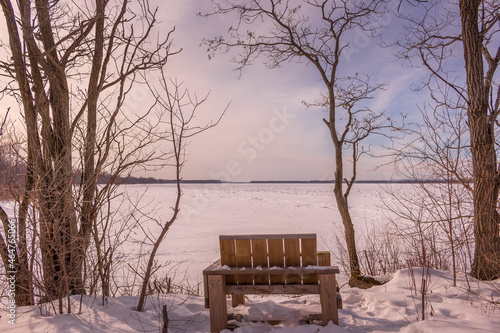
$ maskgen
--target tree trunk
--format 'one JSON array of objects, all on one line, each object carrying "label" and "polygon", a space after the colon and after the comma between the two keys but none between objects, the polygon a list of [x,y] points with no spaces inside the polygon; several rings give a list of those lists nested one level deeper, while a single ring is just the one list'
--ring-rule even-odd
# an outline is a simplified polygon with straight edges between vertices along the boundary
[{"label": "tree trunk", "polygon": [[497,209],[497,183],[494,126],[488,113],[488,91],[485,87],[482,48],[483,40],[479,32],[478,21],[480,0],[460,0],[460,7],[464,53],[466,67],[468,100],[468,112],[473,162],[474,188],[473,194],[475,241],[476,245],[472,269],[472,275],[479,279],[485,280],[500,278],[500,254],[499,215]]},{"label": "tree trunk", "polygon": [[361,276],[361,272],[358,258],[356,246],[355,233],[353,225],[350,214],[348,208],[348,200],[344,197],[342,193],[339,194],[335,189],[334,191],[338,208],[341,215],[344,227],[345,237],[349,258],[349,264],[350,268],[351,280],[357,279]]},{"label": "tree trunk", "polygon": [[[345,237],[349,257],[349,261],[351,280],[355,280],[361,277],[361,273],[359,261],[357,254],[355,235],[355,233],[351,217],[349,211],[347,194],[345,196],[342,187],[343,181],[343,171],[342,142],[339,141],[336,133],[335,124],[335,107],[333,103],[330,103],[330,120],[327,124],[329,128],[334,146],[335,150],[335,166],[334,189],[334,193],[338,209],[341,216],[344,227]],[[329,99],[334,101],[334,97]],[[333,97],[333,88],[331,93]]]}]

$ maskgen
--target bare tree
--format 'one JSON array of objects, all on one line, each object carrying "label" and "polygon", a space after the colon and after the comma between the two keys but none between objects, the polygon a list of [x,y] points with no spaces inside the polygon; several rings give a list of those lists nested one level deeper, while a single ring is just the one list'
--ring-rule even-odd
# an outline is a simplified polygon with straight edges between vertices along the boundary
[{"label": "bare tree", "polygon": [[145,235],[151,244],[152,248],[143,276],[143,281],[138,304],[137,311],[142,311],[145,303],[146,295],[151,276],[156,269],[155,264],[156,254],[172,224],[176,221],[179,212],[182,193],[181,186],[181,175],[182,169],[185,164],[186,146],[193,137],[217,125],[224,114],[226,110],[222,112],[220,117],[215,122],[202,126],[194,124],[195,116],[202,104],[206,102],[208,95],[199,100],[196,95],[191,95],[187,89],[182,88],[182,84],[174,80],[170,81],[165,76],[163,70],[160,82],[161,90],[151,85],[150,87],[157,101],[160,112],[164,112],[169,116],[167,122],[159,125],[167,125],[168,141],[170,141],[173,154],[172,159],[172,165],[175,170],[176,192],[176,197],[171,216],[168,221],[156,221],[160,229],[159,234],[153,234],[147,231],[143,228]]},{"label": "bare tree", "polygon": [[[339,74],[343,57],[348,54],[350,46],[348,36],[359,29],[369,36],[377,33],[379,27],[376,15],[383,13],[383,1],[349,1],[311,0],[305,1],[254,0],[245,2],[237,1],[214,1],[215,11],[205,16],[236,14],[237,20],[228,30],[228,36],[221,36],[203,41],[209,46],[210,57],[217,51],[227,52],[232,49],[237,49],[241,52],[232,60],[236,63],[236,68],[240,70],[262,57],[268,67],[275,68],[286,62],[304,62],[311,66],[320,76],[325,88],[322,99],[317,102],[305,103],[309,106],[323,106],[328,112],[328,117],[323,120],[330,133],[335,157],[334,186],[334,193],[338,209],[342,217],[349,256],[351,283],[361,282],[362,278],[357,252],[353,222],[349,213],[348,196],[357,177],[357,164],[361,155],[368,151],[361,146],[361,142],[374,134],[382,133],[384,128],[392,126],[392,122],[384,113],[370,109],[368,102],[382,86],[370,82],[369,76],[354,74],[342,78]],[[348,179],[344,174],[344,166],[349,163],[352,174]]]},{"label": "bare tree", "polygon": [[[500,48],[498,41],[500,14],[500,5],[497,1],[461,0],[450,3],[437,1],[418,2],[408,1],[412,6],[409,10],[403,3],[398,12],[407,22],[407,34],[398,43],[402,50],[400,56],[426,68],[430,72],[429,80],[423,84],[431,91],[431,96],[437,104],[446,106],[450,110],[467,109],[467,122],[469,137],[470,153],[471,168],[473,187],[469,186],[468,181],[462,180],[462,184],[472,190],[474,213],[475,252],[472,268],[473,276],[480,279],[494,279],[500,277],[500,217],[498,211],[498,204],[500,185],[500,173],[497,160],[500,147],[497,140],[498,134],[498,115],[500,111],[500,93],[497,68],[500,61]],[[463,63],[464,72],[459,70]],[[460,179],[460,175],[455,174],[456,179]]]},{"label": "bare tree", "polygon": [[[112,174],[128,174],[135,166],[146,164],[158,158],[154,153],[144,153],[144,142],[136,141],[130,145],[116,138],[125,138],[124,133],[142,129],[141,122],[148,119],[139,116],[134,120],[122,110],[128,94],[138,82],[137,74],[162,69],[170,55],[170,34],[154,40],[152,35],[157,24],[156,10],[152,10],[146,0],[129,1],[125,0],[70,1],[22,0],[15,2],[0,0],[5,20],[5,29],[10,39],[5,45],[6,56],[0,63],[1,76],[8,80],[3,92],[14,96],[21,103],[27,138],[27,168],[25,189],[18,211],[18,233],[16,256],[19,260],[18,271],[28,278],[19,281],[20,292],[16,296],[17,305],[33,304],[34,300],[31,272],[34,261],[28,259],[28,238],[36,238],[41,250],[29,255],[41,257],[43,280],[40,289],[42,299],[50,300],[74,293],[85,293],[83,270],[85,255],[90,243],[93,224],[97,221],[99,208],[106,198],[97,185],[98,176],[108,165],[111,169],[119,154],[119,168],[111,170]],[[36,213],[31,216],[33,222],[31,235],[27,233],[27,223],[30,209]],[[80,184],[75,184],[75,173],[81,174]],[[74,156],[77,150],[82,154]]]},{"label": "bare tree", "polygon": [[[425,234],[423,238],[443,244],[441,253],[433,252],[434,255],[440,255],[438,260],[428,260],[426,264],[439,265],[430,267],[440,269],[452,269],[455,281],[459,263],[461,272],[469,269],[472,258],[469,251],[474,242],[468,233],[472,234],[472,178],[470,144],[466,119],[466,109],[460,107],[452,109],[445,105],[437,103],[426,103],[421,110],[422,121],[406,128],[407,138],[404,142],[396,142],[393,148],[396,152],[396,165],[401,178],[412,180],[411,189],[407,194],[404,190],[396,191],[390,188],[391,199],[384,204],[397,218],[389,218],[400,236],[411,238],[422,237],[420,230]],[[429,246],[425,246],[429,250],[434,250]],[[415,230],[414,234],[407,230]]]}]

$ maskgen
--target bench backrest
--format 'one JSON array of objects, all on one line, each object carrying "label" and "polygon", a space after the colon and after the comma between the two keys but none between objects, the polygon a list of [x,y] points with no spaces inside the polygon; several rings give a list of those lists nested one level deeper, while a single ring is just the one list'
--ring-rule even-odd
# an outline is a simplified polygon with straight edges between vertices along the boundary
[{"label": "bench backrest", "polygon": [[[221,235],[220,238],[221,265],[231,267],[306,267],[310,265],[318,265],[318,254],[317,249],[316,234],[263,234],[261,235]],[[265,275],[227,276],[226,284],[307,284],[318,283],[318,274],[298,275],[289,275]]]}]

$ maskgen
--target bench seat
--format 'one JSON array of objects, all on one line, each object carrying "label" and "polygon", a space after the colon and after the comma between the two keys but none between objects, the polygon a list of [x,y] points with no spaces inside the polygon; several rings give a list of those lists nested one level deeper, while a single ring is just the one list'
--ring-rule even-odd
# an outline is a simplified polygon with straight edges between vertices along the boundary
[{"label": "bench seat", "polygon": [[205,295],[205,305],[210,308],[210,320],[211,332],[219,332],[227,327],[227,321],[226,294],[232,294],[232,307],[245,303],[244,294],[319,294],[322,311],[322,320],[324,325],[331,320],[338,325],[338,308],[342,307],[342,302],[335,277],[339,270],[337,266],[330,266],[330,253],[323,251],[318,252],[316,248],[316,234],[267,234],[265,235],[220,235],[220,241],[221,259],[212,264],[203,271]]}]

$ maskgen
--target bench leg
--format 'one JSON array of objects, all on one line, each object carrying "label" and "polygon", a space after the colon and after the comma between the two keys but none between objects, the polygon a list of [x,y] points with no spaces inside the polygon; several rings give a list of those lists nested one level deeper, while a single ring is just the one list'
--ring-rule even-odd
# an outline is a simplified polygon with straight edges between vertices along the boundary
[{"label": "bench leg", "polygon": [[224,329],[228,328],[227,313],[227,307],[225,289],[225,276],[221,275],[209,275],[208,278],[210,319],[210,332],[215,332],[217,333]]},{"label": "bench leg", "polygon": [[320,299],[322,314],[322,323],[325,327],[330,320],[337,325],[339,324],[338,315],[337,302],[336,283],[335,274],[319,274],[320,284]]},{"label": "bench leg", "polygon": [[236,307],[241,304],[244,305],[245,303],[245,298],[244,294],[232,294],[232,307]]},{"label": "bench leg", "polygon": [[208,280],[208,276],[204,274],[203,277],[203,284],[204,292],[205,308],[209,309],[209,299],[208,292],[209,294]]}]

